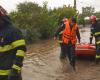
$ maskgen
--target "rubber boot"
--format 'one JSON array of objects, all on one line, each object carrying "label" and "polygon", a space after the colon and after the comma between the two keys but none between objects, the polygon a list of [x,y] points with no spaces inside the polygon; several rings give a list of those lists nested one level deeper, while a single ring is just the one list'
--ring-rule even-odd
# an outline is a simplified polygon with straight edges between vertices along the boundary
[{"label": "rubber boot", "polygon": [[74,71],[76,71],[75,62],[76,61],[71,61],[70,64],[72,66]]}]

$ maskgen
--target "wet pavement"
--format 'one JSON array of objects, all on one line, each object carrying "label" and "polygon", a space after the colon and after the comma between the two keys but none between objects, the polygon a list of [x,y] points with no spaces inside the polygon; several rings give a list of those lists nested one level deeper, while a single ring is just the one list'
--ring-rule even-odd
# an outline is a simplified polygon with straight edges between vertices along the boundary
[{"label": "wet pavement", "polygon": [[[94,61],[88,60],[77,60],[76,67],[76,71],[73,71],[72,67],[69,64],[68,60],[63,62],[64,64],[63,66],[62,62],[59,59],[60,50],[59,43],[58,45],[57,41],[49,40],[45,40],[47,41],[43,41],[39,43],[31,45],[28,47],[28,51],[26,56],[24,60],[24,65],[22,73],[23,73],[23,80],[100,80],[100,75],[99,77],[100,71],[100,65],[96,65],[95,66]],[[89,40],[90,32],[89,28],[82,28],[84,29],[80,29],[81,34],[82,38],[81,36],[81,42],[84,43],[89,43]]]}]

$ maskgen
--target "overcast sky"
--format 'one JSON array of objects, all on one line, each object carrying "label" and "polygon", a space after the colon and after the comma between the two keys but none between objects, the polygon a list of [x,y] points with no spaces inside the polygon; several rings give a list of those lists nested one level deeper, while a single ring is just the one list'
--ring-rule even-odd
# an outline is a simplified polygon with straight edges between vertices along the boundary
[{"label": "overcast sky", "polygon": [[[72,7],[74,3],[74,0],[0,0],[0,5],[1,5],[9,12],[16,9],[16,5],[21,2],[28,1],[36,2],[37,3],[41,6],[43,5],[43,1],[48,1],[48,8],[60,7],[64,5],[69,5],[69,3]],[[100,11],[100,0],[76,0],[77,2],[77,8],[81,13],[81,8],[85,6],[91,6],[95,7],[96,12],[97,11]]]}]

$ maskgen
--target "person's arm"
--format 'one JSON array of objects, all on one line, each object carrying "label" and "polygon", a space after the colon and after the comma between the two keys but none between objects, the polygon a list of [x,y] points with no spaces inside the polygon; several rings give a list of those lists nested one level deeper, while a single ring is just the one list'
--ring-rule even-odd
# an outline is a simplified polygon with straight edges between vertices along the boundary
[{"label": "person's arm", "polygon": [[15,59],[14,57],[12,68],[10,73],[8,77],[8,80],[19,80],[19,76],[21,79],[21,76],[20,76],[23,64],[23,60],[25,55],[26,50],[26,46],[25,41],[23,38],[22,34],[19,30],[16,30],[12,31],[12,43],[11,44],[13,48],[13,53],[15,56],[14,55]]},{"label": "person's arm", "polygon": [[20,30],[16,29],[13,31],[12,32],[12,45],[15,56],[14,60],[13,61],[12,69],[16,71],[17,72],[21,72],[21,69],[23,65],[23,61],[26,50],[26,46],[25,41]]},{"label": "person's arm", "polygon": [[[23,67],[23,61],[26,50],[26,47],[25,40],[24,40],[21,32],[17,30],[17,31],[13,33],[13,39],[14,39],[12,43],[13,46],[15,50],[15,55],[16,53],[15,57],[16,56],[13,62],[13,64],[12,68],[20,72],[21,70],[22,65]],[[14,38],[14,36],[15,36],[15,37]]]},{"label": "person's arm", "polygon": [[93,33],[91,33],[90,36],[90,44],[92,44],[93,37]]},{"label": "person's arm", "polygon": [[80,35],[79,28],[77,28],[76,33],[79,43],[80,43],[80,38],[81,40]]},{"label": "person's arm", "polygon": [[91,27],[90,36],[90,44],[92,44],[93,37],[94,33],[94,29],[92,25]]},{"label": "person's arm", "polygon": [[54,37],[57,37],[61,31],[63,31],[65,27],[65,24],[62,24],[57,30],[55,33]]}]

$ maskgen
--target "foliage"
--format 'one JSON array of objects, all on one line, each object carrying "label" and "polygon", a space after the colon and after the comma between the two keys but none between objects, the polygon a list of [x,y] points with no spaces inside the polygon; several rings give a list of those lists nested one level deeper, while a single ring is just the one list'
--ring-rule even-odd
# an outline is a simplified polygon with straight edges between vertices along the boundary
[{"label": "foliage", "polygon": [[93,15],[93,14],[95,10],[95,8],[94,8],[90,6],[91,7],[82,7],[82,13],[83,17],[85,17]]},{"label": "foliage", "polygon": [[48,9],[47,6],[47,2],[44,2],[43,8],[42,6],[41,8],[38,4],[30,2],[23,2],[25,3],[21,3],[17,5],[17,11],[14,11],[10,13],[10,15],[12,19],[12,20],[15,24],[18,27],[24,32],[25,38],[26,38],[28,42],[32,42],[37,40],[46,39],[53,37],[56,29],[59,23],[65,16],[69,17],[74,15],[75,14],[75,10],[71,7],[62,6],[64,7],[60,8],[57,8],[56,10],[56,8],[52,10],[53,9]]},{"label": "foliage", "polygon": [[97,16],[96,17],[100,20],[100,12],[96,12],[93,14]]},{"label": "foliage", "polygon": [[86,24],[90,24],[90,21],[88,20],[84,20],[85,17],[88,17],[94,14],[95,10],[95,8],[94,8],[90,6],[91,7],[82,7],[82,14],[79,15],[79,24],[82,24],[84,27]]}]

